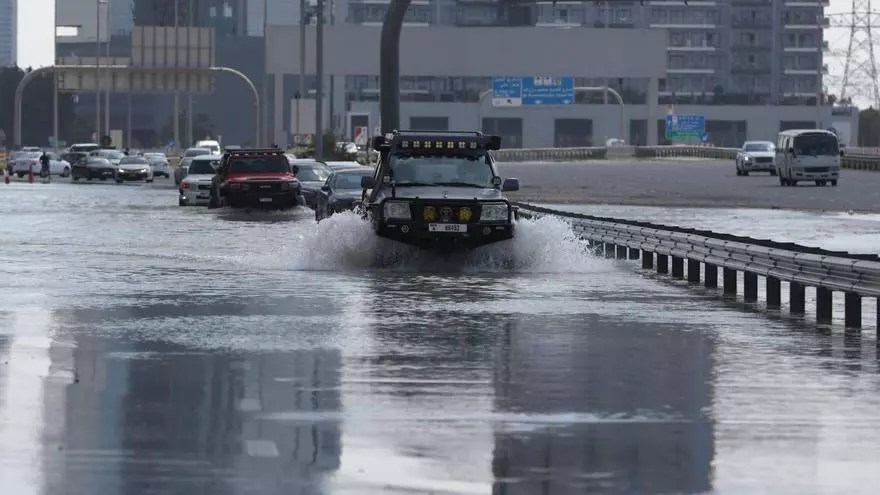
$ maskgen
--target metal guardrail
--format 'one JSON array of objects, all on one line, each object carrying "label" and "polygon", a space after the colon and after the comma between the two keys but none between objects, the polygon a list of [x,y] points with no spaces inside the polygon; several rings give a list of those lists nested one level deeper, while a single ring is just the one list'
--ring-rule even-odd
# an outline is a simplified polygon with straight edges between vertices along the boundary
[{"label": "metal guardrail", "polygon": [[[848,328],[860,328],[862,321],[862,297],[880,298],[880,256],[863,255],[719,233],[702,230],[564,212],[516,202],[520,212],[526,216],[551,215],[567,219],[576,233],[591,244],[595,252],[622,259],[642,259],[642,268],[651,269],[656,264],[658,273],[668,273],[669,257],[672,261],[672,274],[674,278],[684,279],[687,260],[687,280],[699,284],[702,263],[705,287],[717,287],[719,266],[723,271],[724,294],[735,295],[737,290],[737,272],[744,273],[744,299],[748,302],[758,302],[758,275],[766,277],[767,308],[781,307],[780,281],[789,282],[791,314],[804,314],[804,289],[808,286],[816,288],[816,315],[819,323],[830,323],[832,318],[832,293],[836,291],[845,293],[845,321]],[[878,326],[880,326],[880,305],[878,305]]]},{"label": "metal guardrail", "polygon": [[[492,153],[495,159],[501,162],[544,161],[571,161],[605,159],[612,156],[621,156],[613,152],[616,148],[607,148],[589,147],[587,148],[553,148],[531,149],[503,149]],[[700,158],[718,160],[734,160],[740,148],[732,148],[701,146],[639,146],[630,148],[632,156],[636,158]],[[880,154],[862,154],[850,152],[844,155],[841,162],[842,168],[857,170],[874,171],[880,171]]]}]

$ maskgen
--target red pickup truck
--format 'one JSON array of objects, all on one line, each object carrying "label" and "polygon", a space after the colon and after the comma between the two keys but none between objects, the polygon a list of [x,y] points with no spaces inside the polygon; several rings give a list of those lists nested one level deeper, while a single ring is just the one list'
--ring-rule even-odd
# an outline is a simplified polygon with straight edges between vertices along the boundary
[{"label": "red pickup truck", "polygon": [[211,185],[209,208],[231,207],[238,208],[287,209],[305,205],[305,201],[301,193],[301,184],[296,177],[297,167],[291,166],[283,151],[278,149],[236,149],[226,151],[220,161],[219,167]]}]

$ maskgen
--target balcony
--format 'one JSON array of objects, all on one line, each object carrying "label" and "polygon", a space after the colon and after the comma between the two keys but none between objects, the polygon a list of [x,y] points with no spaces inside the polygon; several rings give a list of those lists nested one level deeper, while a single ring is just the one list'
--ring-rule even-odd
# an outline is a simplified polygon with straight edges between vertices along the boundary
[{"label": "balcony", "polygon": [[753,18],[755,19],[743,17],[735,18],[731,21],[734,28],[751,29],[771,29],[772,27],[771,15],[768,13],[765,17]]},{"label": "balcony", "polygon": [[767,51],[772,50],[772,46],[769,44],[758,43],[736,42],[731,42],[731,51]]},{"label": "balcony", "polygon": [[761,62],[763,63],[741,64],[735,64],[731,66],[731,73],[740,74],[763,74],[770,73],[772,69],[770,62]]}]

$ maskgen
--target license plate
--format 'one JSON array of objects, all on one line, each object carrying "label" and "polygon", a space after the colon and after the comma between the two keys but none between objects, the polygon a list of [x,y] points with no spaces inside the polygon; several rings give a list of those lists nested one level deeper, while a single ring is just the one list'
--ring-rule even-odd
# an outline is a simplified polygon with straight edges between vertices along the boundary
[{"label": "license plate", "polygon": [[263,203],[270,203],[272,202],[272,198],[259,198],[259,201]]},{"label": "license plate", "polygon": [[442,224],[432,223],[428,225],[428,230],[431,232],[443,232],[466,233],[467,231],[467,224]]}]

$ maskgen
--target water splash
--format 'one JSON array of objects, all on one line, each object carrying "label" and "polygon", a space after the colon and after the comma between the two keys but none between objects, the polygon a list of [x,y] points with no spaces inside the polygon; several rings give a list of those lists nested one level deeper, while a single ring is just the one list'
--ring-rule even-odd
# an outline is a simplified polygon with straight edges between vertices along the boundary
[{"label": "water splash", "polygon": [[342,213],[306,228],[299,225],[294,251],[288,258],[292,262],[290,268],[301,270],[344,270],[378,268],[407,271],[454,272],[474,273],[479,272],[575,273],[594,272],[609,264],[592,257],[586,246],[574,233],[568,223],[561,219],[549,217],[518,221],[515,239],[492,244],[468,252],[441,254],[416,248],[376,236],[369,224],[353,213]]}]

